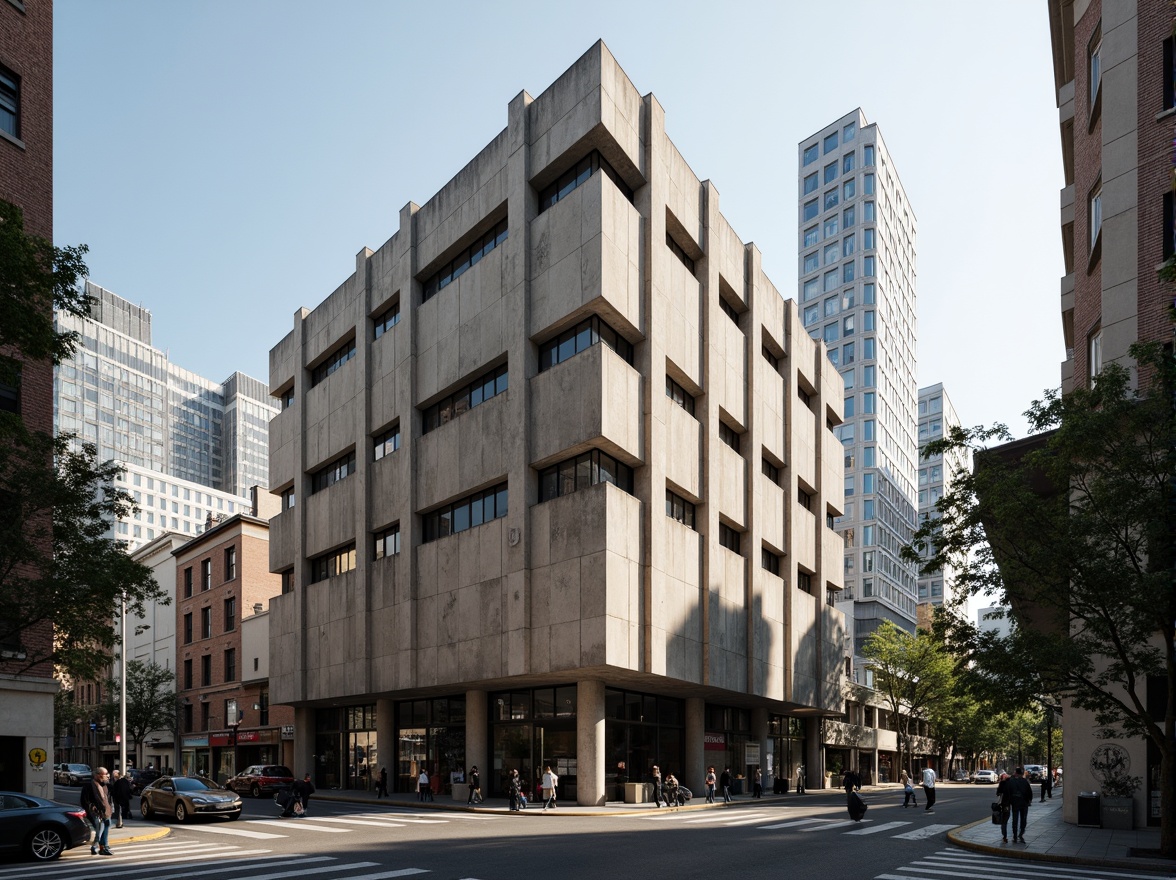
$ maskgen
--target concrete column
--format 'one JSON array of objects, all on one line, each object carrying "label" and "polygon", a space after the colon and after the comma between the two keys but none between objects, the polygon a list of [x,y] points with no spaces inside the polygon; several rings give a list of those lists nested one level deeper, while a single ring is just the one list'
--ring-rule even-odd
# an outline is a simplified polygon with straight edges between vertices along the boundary
[{"label": "concrete column", "polygon": [[705,725],[705,700],[700,697],[688,697],[685,702],[685,767],[674,769],[680,783],[696,792],[705,791],[705,776],[706,772],[704,739]]},{"label": "concrete column", "polygon": [[313,780],[317,771],[317,767],[314,760],[315,736],[315,713],[313,709],[305,706],[296,706],[294,710],[295,732],[293,764],[290,768],[296,779],[301,779],[306,772],[311,771]]},{"label": "concrete column", "polygon": [[824,787],[824,752],[821,740],[821,729],[820,718],[814,718],[805,719],[806,747],[806,759],[805,763],[806,779],[806,788],[814,788],[819,789]]},{"label": "concrete column", "polygon": [[577,682],[577,801],[580,806],[604,806],[606,802],[605,781],[605,685],[597,679]]},{"label": "concrete column", "polygon": [[378,766],[373,769],[377,779],[380,767],[389,768],[389,791],[395,784],[397,773],[397,765],[398,745],[395,733],[395,706],[394,701],[387,699],[376,699],[376,742],[378,761]]},{"label": "concrete column", "polygon": [[[752,708],[750,720],[752,740],[760,743],[760,759],[758,763],[762,773],[761,783],[767,791],[771,792],[771,782],[767,773],[767,756],[769,752],[768,723],[768,712],[766,707]],[[754,791],[754,767],[751,772],[749,782],[750,790]]]},{"label": "concrete column", "polygon": [[466,715],[465,730],[466,734],[465,765],[468,774],[470,767],[478,766],[483,782],[483,792],[487,790],[491,774],[491,767],[488,748],[488,697],[487,692],[479,690],[466,691]]}]

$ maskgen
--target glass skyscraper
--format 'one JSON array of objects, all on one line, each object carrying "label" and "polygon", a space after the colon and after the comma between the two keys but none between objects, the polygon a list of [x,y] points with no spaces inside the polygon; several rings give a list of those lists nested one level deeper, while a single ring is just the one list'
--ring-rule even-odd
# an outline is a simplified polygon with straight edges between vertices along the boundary
[{"label": "glass skyscraper", "polygon": [[845,383],[844,423],[835,429],[843,446],[845,470],[845,514],[834,523],[845,539],[845,588],[841,598],[848,619],[852,600],[855,659],[868,636],[886,619],[912,632],[916,621],[917,568],[899,558],[916,525],[917,422],[915,217],[878,128],[858,109],[805,139],[798,145],[799,297],[804,325],[812,337],[823,340]]}]

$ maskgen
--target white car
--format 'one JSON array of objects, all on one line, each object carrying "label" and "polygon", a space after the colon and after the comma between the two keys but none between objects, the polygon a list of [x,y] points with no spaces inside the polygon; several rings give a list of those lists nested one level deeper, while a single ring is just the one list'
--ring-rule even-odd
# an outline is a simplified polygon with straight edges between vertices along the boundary
[{"label": "white car", "polygon": [[998,781],[998,774],[993,770],[977,770],[972,781],[977,784],[996,784]]}]

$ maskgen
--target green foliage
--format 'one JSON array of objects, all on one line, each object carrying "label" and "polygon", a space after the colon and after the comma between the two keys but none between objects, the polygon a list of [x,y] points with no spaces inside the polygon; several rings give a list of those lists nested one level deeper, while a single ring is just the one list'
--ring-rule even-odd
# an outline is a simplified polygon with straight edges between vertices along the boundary
[{"label": "green foliage", "polygon": [[[26,358],[33,361],[49,359],[56,364],[69,358],[76,343],[75,335],[56,332],[53,321],[54,309],[78,316],[85,316],[89,299],[77,285],[87,272],[83,257],[88,249],[85,245],[59,248],[42,238],[25,233],[21,209],[7,202],[0,201],[0,346],[13,346]],[[0,359],[0,381],[13,382],[15,366],[12,361]]]},{"label": "green foliage", "polygon": [[1101,784],[1101,792],[1104,797],[1119,797],[1130,798],[1142,787],[1141,777],[1124,774],[1118,774],[1104,779]]},{"label": "green foliage", "polygon": [[[126,735],[137,748],[151,732],[159,730],[173,730],[176,724],[177,700],[175,689],[175,676],[173,671],[155,663],[132,660],[127,665]],[[121,684],[118,679],[111,678],[104,683],[104,691],[111,699],[101,707],[101,714],[108,719],[107,723],[116,727],[120,712],[120,696]]]},{"label": "green foliage", "polygon": [[862,650],[874,670],[875,688],[885,699],[899,725],[899,766],[904,766],[904,755],[910,756],[910,720],[912,716],[926,716],[946,710],[945,705],[952,702],[955,682],[954,662],[941,641],[923,629],[912,635],[886,620],[867,640]]}]

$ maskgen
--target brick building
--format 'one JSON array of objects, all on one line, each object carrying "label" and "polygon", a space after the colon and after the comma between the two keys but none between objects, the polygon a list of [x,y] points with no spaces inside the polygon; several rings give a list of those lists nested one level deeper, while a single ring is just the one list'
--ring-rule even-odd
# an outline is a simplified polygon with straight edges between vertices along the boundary
[{"label": "brick building", "polygon": [[[0,199],[22,208],[26,233],[52,239],[52,0],[8,0],[0,3]],[[0,789],[24,791],[37,796],[53,796],[48,761],[38,763],[40,755],[53,755],[53,695],[58,687],[48,662],[26,669],[24,659],[31,649],[39,653],[52,643],[52,626],[46,623],[24,631],[12,644],[0,644]],[[0,412],[17,413],[33,430],[52,431],[52,366],[47,362],[28,362],[18,357],[20,378],[14,383],[0,381]],[[14,353],[0,349],[0,357],[13,357]]]},{"label": "brick building", "polygon": [[274,496],[254,489],[253,512],[237,514],[212,524],[204,533],[176,549],[176,650],[177,694],[180,704],[180,753],[177,767],[180,773],[205,775],[222,782],[250,763],[284,763],[281,727],[293,723],[293,710],[286,706],[269,710],[268,678],[260,673],[268,662],[268,637],[257,638],[255,617],[265,615],[270,598],[281,592],[281,577],[269,571],[269,516],[274,510],[258,510],[257,499],[276,507]]}]

